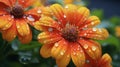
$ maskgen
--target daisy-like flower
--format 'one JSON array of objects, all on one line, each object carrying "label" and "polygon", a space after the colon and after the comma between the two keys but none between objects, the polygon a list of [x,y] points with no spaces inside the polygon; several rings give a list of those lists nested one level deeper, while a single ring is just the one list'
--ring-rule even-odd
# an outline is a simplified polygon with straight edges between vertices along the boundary
[{"label": "daisy-like flower", "polygon": [[51,5],[50,8],[53,15],[53,17],[52,18],[47,16],[42,16],[39,21],[38,20],[35,24],[35,28],[39,30],[44,31],[38,35],[38,38],[39,42],[44,44],[40,50],[40,54],[45,58],[47,58],[51,56],[56,59],[56,64],[57,62],[58,67],[66,67],[69,63],[71,59],[76,66],[77,67],[82,67],[85,63],[86,59],[87,60],[85,56],[87,54],[90,58],[95,59],[99,59],[101,56],[101,48],[98,42],[97,42],[92,39],[95,39],[102,40],[107,38],[108,37],[108,33],[106,29],[102,29],[94,28],[93,27],[100,23],[100,21],[98,17],[94,16],[89,16],[90,12],[88,11],[90,10],[85,7],[82,7],[78,8],[77,6],[69,4],[70,5],[65,6],[65,8],[62,8],[62,6],[58,4],[53,4],[55,5]]},{"label": "daisy-like flower", "polygon": [[100,59],[94,60],[90,60],[92,59],[87,60],[84,66],[82,67],[112,67],[111,62],[112,64],[112,58],[108,55],[110,54],[104,54]]},{"label": "daisy-like flower", "polygon": [[8,41],[12,41],[17,35],[19,39],[22,43],[29,43],[31,41],[32,37],[32,33],[28,24],[29,23],[30,25],[34,25],[34,22],[40,18],[40,14],[42,13],[42,8],[39,7],[32,9],[29,10],[29,7],[33,4],[35,0],[0,0],[0,30],[2,34],[3,39],[4,39]]}]

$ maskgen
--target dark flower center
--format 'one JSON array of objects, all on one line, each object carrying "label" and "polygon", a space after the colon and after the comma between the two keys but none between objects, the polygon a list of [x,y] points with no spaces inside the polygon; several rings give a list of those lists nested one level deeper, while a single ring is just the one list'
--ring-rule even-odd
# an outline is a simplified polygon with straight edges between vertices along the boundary
[{"label": "dark flower center", "polygon": [[24,13],[24,11],[22,7],[23,6],[17,5],[16,5],[13,7],[12,8],[10,12],[10,14],[14,16],[14,18],[19,18],[23,17]]},{"label": "dark flower center", "polygon": [[76,27],[69,25],[70,26],[66,26],[62,31],[62,37],[68,41],[71,42],[76,42],[78,38],[78,31]]}]

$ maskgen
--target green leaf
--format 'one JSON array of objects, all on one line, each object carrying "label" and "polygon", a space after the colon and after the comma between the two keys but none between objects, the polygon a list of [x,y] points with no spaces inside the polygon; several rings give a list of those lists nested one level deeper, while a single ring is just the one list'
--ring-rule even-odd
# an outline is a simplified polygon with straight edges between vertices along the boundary
[{"label": "green leaf", "polygon": [[108,44],[113,45],[117,47],[119,50],[119,45],[120,47],[119,43],[119,39],[117,37],[110,35],[109,38],[108,38],[105,40],[98,41],[102,44],[107,43]]},{"label": "green leaf", "polygon": [[41,46],[43,44],[41,44],[37,41],[33,41],[28,44],[20,44],[18,48],[20,48],[17,50],[30,50]]},{"label": "green leaf", "polygon": [[102,9],[94,9],[91,11],[91,15],[94,15],[99,17],[101,21],[104,17],[104,13]]}]

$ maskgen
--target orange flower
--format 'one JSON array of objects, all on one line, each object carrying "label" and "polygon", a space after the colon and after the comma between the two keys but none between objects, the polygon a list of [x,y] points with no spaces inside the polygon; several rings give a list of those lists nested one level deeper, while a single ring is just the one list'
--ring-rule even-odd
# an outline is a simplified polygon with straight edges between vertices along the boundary
[{"label": "orange flower", "polygon": [[55,58],[57,63],[59,67],[66,67],[70,61],[71,58],[72,60],[77,67],[82,67],[84,64],[86,60],[85,54],[86,56],[86,54],[91,57],[89,58],[96,59],[97,59],[101,57],[101,48],[98,42],[96,42],[93,40],[91,39],[97,39],[102,40],[107,38],[108,37],[108,33],[106,29],[102,29],[94,28],[93,27],[100,23],[100,21],[98,17],[94,16],[89,16],[89,10],[85,7],[76,8],[78,7],[74,5],[68,5],[63,8],[58,4],[53,4],[55,5],[50,6],[51,11],[53,15],[53,18],[46,16],[42,16],[39,21],[35,23],[35,28],[39,30],[44,31],[38,35],[38,38],[39,42],[44,44],[41,49],[40,51],[41,55],[45,58],[47,58],[51,56]]},{"label": "orange flower", "polygon": [[80,2],[82,0],[64,0],[65,5],[66,4],[70,4],[76,1],[76,2]]},{"label": "orange flower", "polygon": [[115,36],[120,37],[120,26],[118,26],[115,28],[116,34],[117,35]]},{"label": "orange flower", "polygon": [[110,54],[104,54],[100,59],[96,60],[90,60],[90,59],[86,61],[86,64],[82,67],[112,67],[111,62],[112,64],[112,60],[110,56],[108,55]]},{"label": "orange flower", "polygon": [[8,41],[12,41],[17,35],[19,39],[22,43],[29,43],[31,41],[32,37],[32,33],[28,24],[33,25],[34,25],[34,22],[40,18],[40,13],[41,15],[42,8],[39,7],[32,9],[29,10],[29,7],[33,4],[35,0],[0,0],[0,29],[2,33],[3,39],[4,39]]}]

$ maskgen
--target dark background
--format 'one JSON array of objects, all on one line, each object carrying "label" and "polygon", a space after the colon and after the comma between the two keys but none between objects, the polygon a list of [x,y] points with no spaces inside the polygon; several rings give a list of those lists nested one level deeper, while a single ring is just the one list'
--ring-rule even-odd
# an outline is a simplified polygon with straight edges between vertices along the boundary
[{"label": "dark background", "polygon": [[103,9],[104,13],[104,16],[107,18],[109,18],[113,16],[120,16],[120,0],[87,0],[89,1],[88,8],[93,9],[97,9],[95,8],[99,9]]}]

